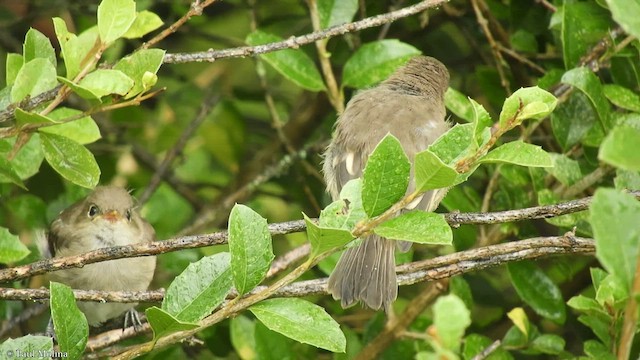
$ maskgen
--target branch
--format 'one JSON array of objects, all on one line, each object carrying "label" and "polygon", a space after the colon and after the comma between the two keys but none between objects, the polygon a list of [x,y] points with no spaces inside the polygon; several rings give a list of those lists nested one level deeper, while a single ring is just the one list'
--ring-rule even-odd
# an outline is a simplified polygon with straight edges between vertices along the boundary
[{"label": "branch", "polygon": [[414,5],[395,11],[371,17],[358,21],[335,26],[319,31],[296,37],[290,37],[289,39],[278,42],[255,46],[248,46],[219,50],[211,50],[202,52],[165,54],[164,63],[211,62],[218,59],[234,57],[244,57],[266,53],[289,48],[295,48],[312,43],[316,41],[344,34],[382,25],[405,17],[419,13],[429,8],[439,6],[446,2],[446,0],[425,0]]},{"label": "branch", "polygon": [[[477,271],[511,262],[565,254],[578,254],[585,255],[594,254],[595,246],[593,239],[574,237],[571,233],[563,236],[534,238],[473,249],[401,265],[397,267],[399,285],[409,285],[424,281],[430,281],[443,279],[470,272]],[[137,292],[127,291],[99,291],[73,290],[77,300],[84,301],[135,302],[162,302],[165,290],[141,291]],[[326,278],[302,281],[283,287],[274,293],[273,297],[297,297],[313,295],[326,295]],[[31,301],[49,299],[49,289],[22,289],[0,288],[0,299]],[[247,296],[256,295],[267,289],[267,286],[257,286]]]},{"label": "branch", "polygon": [[203,9],[211,4],[217,0],[206,0],[201,3],[200,4],[200,0],[195,0],[191,5],[189,11],[183,16],[174,23],[140,47],[142,49],[147,49],[155,45],[162,40],[168,36],[176,32],[178,28],[185,24],[191,17],[196,16],[201,16]]},{"label": "branch", "polygon": [[[228,236],[227,230],[216,233],[178,237],[162,241],[140,244],[99,249],[79,255],[43,260],[29,264],[6,269],[0,270],[0,283],[9,281],[13,281],[49,272],[75,267],[81,267],[87,264],[114,259],[153,255],[186,249],[217,245],[226,243]],[[491,224],[534,219],[543,219],[582,211],[587,209],[593,197],[586,198],[550,205],[489,213],[452,213],[444,214],[446,220],[453,228],[463,224]],[[297,220],[288,222],[269,224],[269,231],[271,235],[281,235],[304,231],[306,228],[304,220]],[[631,191],[630,194],[640,200],[640,191]]]}]

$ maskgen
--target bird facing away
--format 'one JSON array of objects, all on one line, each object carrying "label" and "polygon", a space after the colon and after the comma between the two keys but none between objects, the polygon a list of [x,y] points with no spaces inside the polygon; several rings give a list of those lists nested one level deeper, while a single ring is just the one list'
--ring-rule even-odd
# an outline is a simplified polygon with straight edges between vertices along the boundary
[{"label": "bird facing away", "polygon": [[[451,127],[445,120],[444,93],[448,87],[449,73],[441,62],[431,57],[419,56],[409,61],[386,80],[377,86],[359,93],[351,99],[337,121],[333,138],[325,154],[323,169],[328,191],[334,200],[339,199],[340,190],[349,180],[361,177],[369,155],[380,141],[390,132],[398,139],[412,164],[410,182],[407,195],[415,189],[413,162],[415,155],[425,149]],[[389,240],[376,235],[367,235],[359,246],[348,248],[342,255],[329,279],[328,289],[335,299],[341,299],[341,304],[344,308],[360,302],[375,310],[384,307],[387,312],[397,295],[394,251],[397,245],[401,251],[408,251],[411,245],[407,242]],[[417,209],[434,211],[445,194],[447,190],[433,190],[425,193],[407,206],[406,210]]]},{"label": "bird facing away", "polygon": [[[61,212],[51,225],[48,237],[50,252],[55,257],[61,257],[75,255],[102,248],[148,242],[155,240],[155,232],[152,226],[139,215],[136,209],[134,200],[126,190],[113,186],[98,186],[91,194]],[[63,283],[75,289],[114,291],[146,291],[154,274],[156,260],[155,256],[118,259],[85,265],[81,268],[75,268],[52,272],[51,280]],[[137,304],[133,303],[113,303],[79,302],[78,306],[85,315],[90,326],[97,326],[130,310],[137,320],[134,308]]]}]

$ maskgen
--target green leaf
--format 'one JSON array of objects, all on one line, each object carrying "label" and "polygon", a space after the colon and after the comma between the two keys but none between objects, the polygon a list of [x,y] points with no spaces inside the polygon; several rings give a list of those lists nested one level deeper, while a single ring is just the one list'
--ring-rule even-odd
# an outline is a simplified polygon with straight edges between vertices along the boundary
[{"label": "green leaf", "polygon": [[[297,85],[305,89],[312,91],[321,91],[326,89],[321,76],[316,66],[311,58],[304,52],[300,49],[285,49],[279,51],[258,55],[283,76]],[[252,46],[282,41],[278,36],[257,30],[247,36],[246,40],[247,44]]]},{"label": "green leaf", "polygon": [[58,80],[69,87],[70,89],[78,95],[83,98],[97,103],[101,103],[100,96],[89,89],[74,83],[67,79],[62,77],[58,77]]},{"label": "green leaf", "polygon": [[230,214],[228,227],[229,235],[228,243],[231,256],[231,264],[234,284],[240,296],[251,290],[262,281],[268,270],[274,257],[272,246],[272,241],[267,222],[264,218],[247,206],[236,204],[233,208]]},{"label": "green leaf", "polygon": [[129,77],[119,70],[109,69],[98,69],[85,76],[78,84],[78,85],[90,91],[99,98],[111,94],[126,95],[131,90],[134,85],[134,81]]},{"label": "green leaf", "polygon": [[348,86],[356,88],[364,88],[372,86],[386,79],[400,66],[404,64],[410,59],[421,53],[418,49],[412,46],[394,39],[390,39],[371,42],[360,47],[347,61],[344,66],[343,73],[343,86]]},{"label": "green leaf", "polygon": [[179,275],[169,285],[161,308],[182,322],[197,322],[211,313],[225,298],[232,286],[232,278],[229,253],[219,253],[214,255],[205,257],[196,262],[191,264]]},{"label": "green leaf", "polygon": [[465,306],[464,302],[455,295],[449,294],[438,298],[433,307],[434,318],[433,320],[437,333],[439,341],[445,348],[453,351],[458,352],[462,342],[462,338],[466,329],[471,323],[471,316],[470,312]]},{"label": "green leaf", "polygon": [[291,339],[277,332],[271,330],[260,322],[256,320],[254,333],[256,352],[258,355],[257,359],[250,359],[253,360],[271,360],[294,359],[301,356],[300,347],[313,351],[316,349],[311,349],[307,346],[301,346],[297,344]]},{"label": "green leaf", "polygon": [[297,341],[334,352],[345,352],[346,340],[337,322],[321,307],[305,300],[294,298],[277,298],[265,300],[250,307],[249,310],[266,326],[270,329]]},{"label": "green leaf", "polygon": [[[612,341],[610,331],[611,330],[610,325],[611,319],[600,315],[582,315],[578,317],[578,321],[584,324],[589,327],[598,338],[604,343],[606,347],[610,347]],[[597,359],[600,360],[600,358]]]},{"label": "green leaf", "polygon": [[521,262],[513,263],[508,264],[508,270],[513,285],[521,299],[530,306],[538,314],[559,324],[565,323],[566,315],[565,305],[560,291],[556,284],[541,270],[530,262],[525,261]]},{"label": "green leaf", "polygon": [[66,179],[77,185],[88,188],[94,188],[98,183],[100,176],[100,169],[92,153],[82,145],[66,137],[55,134],[40,133],[42,144],[42,148],[45,158],[52,168]]},{"label": "green leaf", "polygon": [[[591,140],[594,134],[600,134],[600,136],[596,136],[594,141],[585,141],[585,143],[591,142],[597,145],[601,142],[603,133],[601,125],[598,122],[598,115],[587,96],[584,93],[575,91],[570,93],[566,101],[560,103],[551,116],[551,123],[554,135],[557,141],[565,151],[580,142],[587,139]],[[588,136],[591,130],[592,136]]]},{"label": "green leaf", "polygon": [[611,309],[620,311],[624,309],[629,296],[628,290],[622,282],[621,279],[616,276],[609,274],[602,281],[596,292],[595,300],[606,309]]},{"label": "green leaf", "polygon": [[450,87],[449,87],[445,93],[444,98],[446,108],[460,118],[468,122],[472,122],[474,117],[474,110],[470,101],[471,99],[462,93]]},{"label": "green leaf", "polygon": [[56,74],[56,68],[46,59],[40,58],[36,58],[24,64],[16,76],[15,81],[11,90],[11,101],[15,103],[24,99],[28,96],[33,97],[52,89],[57,85]]},{"label": "green leaf", "polygon": [[48,336],[41,336],[28,335],[14,339],[6,339],[0,346],[0,353],[7,359],[13,359],[26,358],[32,354],[49,354],[53,353],[53,339]]},{"label": "green leaf", "polygon": [[600,188],[596,192],[590,207],[590,220],[596,242],[596,256],[605,269],[611,274],[620,278],[628,289],[630,289],[634,276],[640,243],[640,233],[637,226],[640,222],[640,205],[636,199],[630,195],[612,189]]},{"label": "green leaf", "polygon": [[605,96],[599,79],[592,71],[585,67],[579,67],[566,72],[562,77],[562,82],[575,87],[587,96],[592,105],[596,110],[601,128],[605,130],[605,132],[610,129],[612,125],[611,112],[610,106]]},{"label": "green leaf", "polygon": [[565,345],[565,340],[561,337],[557,335],[549,334],[544,334],[537,337],[532,341],[531,346],[532,349],[540,352],[546,354],[557,355],[561,354],[564,349]]},{"label": "green leaf", "polygon": [[386,221],[374,228],[374,232],[383,237],[391,239],[409,241],[417,243],[426,244],[451,245],[453,238],[452,230],[442,215],[430,212],[420,211],[412,211]]},{"label": "green leaf", "polygon": [[640,19],[637,14],[640,14],[640,3],[637,1],[613,0],[605,0],[612,14],[614,20],[629,34],[637,38],[640,38]]},{"label": "green leaf", "polygon": [[550,155],[553,160],[553,167],[544,169],[551,174],[563,184],[568,186],[572,185],[584,177],[579,162],[570,158],[565,155],[561,154],[550,153]]},{"label": "green leaf", "polygon": [[471,123],[467,124],[457,124],[448,131],[439,137],[428,149],[432,152],[447,165],[453,166],[458,159],[468,156],[475,147],[474,142],[474,135],[475,125]]},{"label": "green leaf", "polygon": [[155,75],[161,66],[166,51],[159,49],[144,49],[133,53],[133,54],[122,59],[113,68],[122,72],[134,81],[134,85],[125,96],[125,100],[131,98],[149,89],[154,83],[147,79],[151,75]]},{"label": "green leaf", "polygon": [[[78,36],[69,32],[64,21],[59,18],[53,18],[54,27],[61,47],[61,54],[64,60],[66,71],[66,79],[73,80],[79,73],[83,65],[83,60],[88,57],[90,52],[94,52],[97,50],[94,47],[99,40],[98,30],[97,26],[92,27],[84,31]],[[88,70],[92,70],[96,65],[92,65]]]},{"label": "green leaf", "polygon": [[102,0],[98,8],[97,15],[98,28],[100,36],[100,38],[105,45],[109,45],[116,40],[124,35],[131,26],[136,18],[136,3],[132,0]]},{"label": "green leaf", "polygon": [[421,192],[433,189],[445,188],[454,184],[458,174],[455,169],[447,165],[430,150],[428,149],[415,155],[414,164],[416,190]]},{"label": "green leaf", "polygon": [[602,308],[595,299],[587,297],[583,295],[578,295],[573,297],[567,301],[567,305],[572,308],[578,310],[585,312],[598,311],[602,311]]},{"label": "green leaf", "polygon": [[598,5],[594,2],[567,2],[562,5],[561,33],[563,56],[566,70],[578,65],[581,59],[589,50],[589,49],[603,38],[611,27],[610,17],[609,12]]},{"label": "green leaf", "polygon": [[8,229],[0,226],[0,263],[6,264],[15,262],[19,261],[23,259],[29,254],[30,254],[30,250],[20,241],[19,237],[11,234]]},{"label": "green leaf", "polygon": [[13,85],[18,74],[20,70],[24,64],[24,59],[22,55],[13,53],[8,53],[6,59],[6,82],[7,86]]},{"label": "green leaf", "polygon": [[499,122],[502,129],[511,129],[520,124],[523,120],[530,119],[542,119],[549,115],[554,110],[558,100],[550,93],[536,86],[519,89],[506,99],[500,114]]},{"label": "green leaf", "polygon": [[22,188],[26,190],[27,189],[20,177],[15,170],[10,162],[4,157],[0,157],[0,182],[10,182],[17,185]]},{"label": "green leaf", "polygon": [[318,11],[320,20],[320,27],[323,29],[333,26],[351,22],[358,9],[358,0],[322,0],[317,2]]},{"label": "green leaf", "polygon": [[69,359],[80,359],[85,349],[89,333],[89,327],[85,316],[78,308],[71,288],[63,284],[55,282],[50,282],[51,302],[50,300],[51,314],[57,341],[61,351],[67,353]]},{"label": "green leaf", "polygon": [[[20,179],[26,179],[36,174],[37,173],[44,158],[44,154],[41,145],[40,135],[34,133],[24,146],[20,150],[10,163],[12,168]],[[0,139],[0,149],[6,144],[6,150],[0,150],[0,154],[6,158],[6,154],[11,150],[15,142],[15,138],[8,139]],[[12,182],[12,180],[0,174],[0,182]]]},{"label": "green leaf", "polygon": [[146,309],[145,312],[148,321],[153,331],[153,341],[155,342],[160,338],[176,332],[191,330],[196,328],[199,326],[193,323],[183,322],[177,319],[166,311],[155,306],[153,306]]},{"label": "green leaf", "polygon": [[357,178],[349,181],[344,185],[340,192],[340,199],[332,203],[322,210],[319,219],[318,225],[322,228],[342,229],[351,231],[358,222],[367,218],[362,203],[361,195],[362,191],[362,178]]},{"label": "green leaf", "polygon": [[354,239],[354,238],[350,231],[342,229],[321,227],[315,224],[304,212],[303,214],[307,228],[307,232],[312,248],[312,255],[318,255],[327,251],[335,249],[343,246]]},{"label": "green leaf", "polygon": [[590,359],[607,360],[616,360],[615,355],[611,352],[609,348],[600,342],[596,340],[588,340],[584,342],[584,353],[589,356]]},{"label": "green leaf", "polygon": [[520,140],[509,142],[493,150],[479,160],[480,163],[505,163],[533,167],[553,167],[553,161],[550,155],[539,146],[526,143]]},{"label": "green leaf", "polygon": [[[43,127],[38,129],[39,132],[61,135],[81,144],[87,144],[92,143],[101,138],[100,130],[94,120],[89,116],[85,116],[73,121],[51,126]],[[64,107],[60,107],[51,112],[48,117],[58,122],[81,114],[82,112],[78,110]]]},{"label": "green leaf", "polygon": [[[464,345],[462,355],[463,359],[467,360],[471,359],[475,356],[478,355],[492,344],[493,340],[488,337],[482,335],[476,334],[471,334],[466,336],[464,340]],[[486,359],[493,360],[511,360],[514,358],[502,347],[500,347],[493,352],[492,352],[490,356],[486,357]]]},{"label": "green leaf", "polygon": [[140,38],[149,33],[157,29],[164,24],[160,17],[154,13],[145,9],[144,11],[138,12],[133,23],[127,31],[122,37],[129,39],[133,39]]},{"label": "green leaf", "polygon": [[398,139],[388,133],[378,144],[370,155],[363,173],[362,194],[362,198],[363,206],[367,214],[371,217],[381,214],[404,196],[407,190],[411,166],[407,157]]},{"label": "green leaf", "polygon": [[25,111],[19,108],[15,108],[16,126],[19,127],[23,127],[24,125],[31,124],[54,123],[53,120],[45,116],[43,116],[37,113]]},{"label": "green leaf", "polygon": [[640,190],[640,173],[636,171],[628,171],[620,169],[616,169],[616,176],[614,179],[615,188],[617,189]]},{"label": "green leaf", "polygon": [[55,51],[49,39],[42,33],[35,29],[31,28],[26,34],[23,46],[23,54],[25,63],[37,58],[42,58],[47,60],[52,64],[54,68],[57,66]]},{"label": "green leaf", "polygon": [[640,142],[640,129],[626,125],[615,126],[612,131],[606,136],[599,150],[598,157],[600,160],[625,170],[637,171],[640,170],[640,153],[637,149],[637,146]]},{"label": "green leaf", "polygon": [[256,323],[245,316],[242,315],[231,318],[229,323],[231,344],[232,344],[234,349],[240,358],[244,360],[253,359],[257,359],[258,355],[256,347],[256,340],[255,335],[256,327]]},{"label": "green leaf", "polygon": [[488,142],[491,136],[491,132],[490,127],[492,126],[493,122],[489,114],[484,107],[471,98],[469,98],[472,107],[473,113],[472,123],[475,125],[474,132],[475,145],[478,147]]},{"label": "green leaf", "polygon": [[612,103],[620,108],[636,112],[640,112],[640,96],[631,90],[622,86],[615,84],[607,84],[603,86],[604,94]]}]

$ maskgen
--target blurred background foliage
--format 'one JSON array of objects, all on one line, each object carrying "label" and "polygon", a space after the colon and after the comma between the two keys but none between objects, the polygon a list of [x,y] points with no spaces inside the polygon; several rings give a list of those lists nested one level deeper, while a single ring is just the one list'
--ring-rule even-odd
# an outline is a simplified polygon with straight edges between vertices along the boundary
[{"label": "blurred background foliage", "polygon": [[[521,137],[554,153],[555,167],[548,170],[507,166],[482,166],[468,182],[451,190],[438,211],[476,212],[515,209],[589,196],[599,185],[638,189],[640,177],[636,171],[616,170],[598,161],[598,148],[608,130],[602,121],[638,121],[640,114],[640,50],[639,41],[618,27],[604,1],[457,0],[390,24],[332,38],[327,43],[331,66],[340,86],[345,64],[360,47],[386,38],[398,40],[442,61],[451,71],[451,87],[483,104],[495,120],[505,98],[520,87],[537,85],[554,93],[561,102],[551,117],[510,132],[504,141]],[[100,183],[124,186],[141,196],[165,155],[175,147],[183,132],[197,117],[203,103],[216,101],[212,110],[183,147],[164,180],[142,208],[143,215],[154,225],[159,239],[225,229],[229,211],[235,202],[246,204],[272,222],[301,219],[301,210],[313,217],[329,202],[320,171],[321,154],[330,139],[337,112],[324,91],[307,91],[262,61],[248,57],[221,59],[211,63],[164,64],[158,73],[158,85],[166,90],[142,104],[95,115],[103,138],[88,146],[101,168]],[[513,325],[506,313],[521,305],[541,332],[558,335],[566,343],[560,350],[534,349],[530,343],[512,346],[523,352],[497,352],[496,358],[540,358],[583,354],[583,342],[595,336],[564,303],[548,305],[563,313],[554,319],[539,315],[524,303],[513,286],[519,273],[542,270],[566,300],[582,292],[593,292],[589,268],[598,264],[593,257],[565,256],[513,268],[500,267],[462,276],[451,285],[472,311],[472,324],[468,332],[478,334],[478,343],[503,338]],[[266,1],[232,0],[216,2],[156,46],[171,54],[245,46],[247,36],[257,29],[284,39],[314,31],[305,0]],[[30,263],[40,256],[29,236],[32,229],[47,226],[59,211],[88,191],[66,181],[43,162],[25,182],[28,191],[9,183],[0,183],[0,225],[23,238],[34,252],[19,263]],[[311,358],[332,356],[274,333],[245,314],[202,332],[203,346],[176,346],[147,358],[170,358],[187,355],[196,358]],[[59,16],[77,33],[94,25],[98,1],[36,0],[18,2],[0,0],[0,59],[10,52],[21,53],[24,34],[33,26],[56,42],[50,18]],[[403,262],[505,241],[562,234],[577,225],[579,235],[592,235],[584,215],[580,213],[557,218],[487,226],[462,226],[454,230],[454,248],[414,247],[411,253],[398,255]],[[352,355],[384,326],[384,314],[357,307],[344,310],[329,296],[312,297],[341,323],[348,340],[348,356]],[[225,248],[221,246],[161,254],[152,288],[164,287],[191,262]],[[138,10],[148,9],[158,14],[167,26],[189,11],[190,1],[136,1]],[[409,6],[413,1],[360,1],[354,20]],[[407,337],[394,342],[382,358],[413,358],[427,343]],[[143,41],[119,41],[102,58],[109,65],[136,49]],[[276,256],[306,242],[306,235],[299,233],[274,238]],[[11,318],[33,304],[0,301],[2,319]],[[400,310],[425,284],[401,288],[396,307]],[[421,334],[432,322],[432,314],[427,309],[408,330]],[[564,73],[580,65],[590,67],[587,75],[571,80]],[[325,277],[334,258],[302,278]],[[43,330],[45,320],[37,319],[20,329],[25,333]],[[312,44],[300,47],[320,69],[317,50]],[[41,276],[12,286],[37,287],[45,285]],[[73,96],[67,102],[80,109],[87,105]],[[357,89],[343,87],[345,103]],[[463,122],[452,107],[452,121]],[[277,118],[267,104],[271,97]],[[1,66],[0,82],[6,78]]]}]

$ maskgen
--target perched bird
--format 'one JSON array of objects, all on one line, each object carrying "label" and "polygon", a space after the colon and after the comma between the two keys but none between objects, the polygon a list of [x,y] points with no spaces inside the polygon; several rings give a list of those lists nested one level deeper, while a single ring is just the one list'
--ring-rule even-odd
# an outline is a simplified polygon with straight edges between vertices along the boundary
[{"label": "perched bird", "polygon": [[[411,162],[417,153],[424,150],[451,127],[445,120],[444,93],[448,87],[449,73],[441,62],[431,57],[419,56],[410,60],[387,79],[377,86],[359,93],[351,99],[337,121],[333,138],[325,154],[323,169],[328,191],[334,200],[338,199],[340,191],[349,180],[361,177],[369,155],[388,132],[398,138]],[[341,299],[341,306],[348,307],[359,301],[376,310],[384,307],[387,312],[397,296],[394,250],[397,245],[401,251],[409,251],[410,243],[386,239],[376,235],[368,235],[359,246],[349,248],[344,252],[329,279],[328,289],[335,299]],[[407,210],[416,209],[434,211],[447,190],[434,190],[426,193],[407,206]],[[410,185],[407,194],[415,189],[412,164]]]},{"label": "perched bird", "polygon": [[[75,255],[102,248],[148,242],[155,240],[155,232],[152,226],[139,215],[132,197],[126,190],[113,186],[98,186],[91,194],[66,209],[52,222],[48,236],[49,248],[53,257],[61,257]],[[154,274],[156,259],[153,255],[144,257],[119,259],[89,264],[81,268],[67,269],[51,273],[51,280],[63,283],[75,289],[114,291],[146,291]],[[113,303],[79,302],[78,306],[85,315],[90,326],[97,326],[128,311],[128,316],[132,316],[131,320],[140,322],[134,309],[136,303]]]}]

